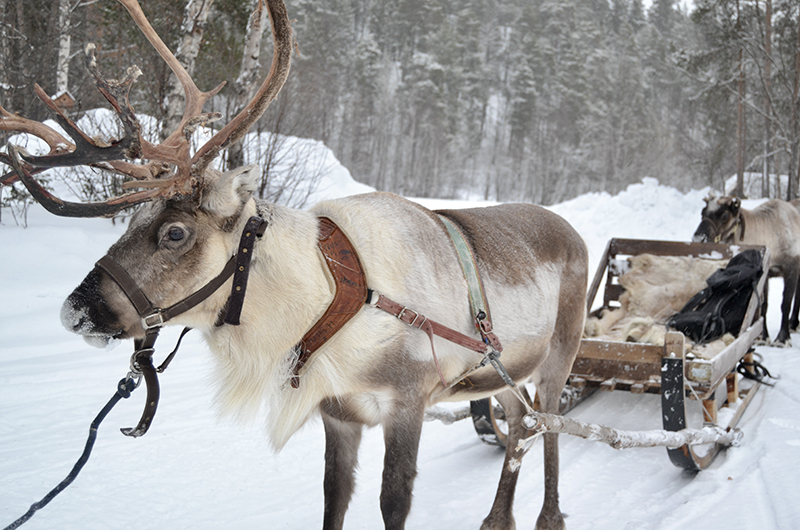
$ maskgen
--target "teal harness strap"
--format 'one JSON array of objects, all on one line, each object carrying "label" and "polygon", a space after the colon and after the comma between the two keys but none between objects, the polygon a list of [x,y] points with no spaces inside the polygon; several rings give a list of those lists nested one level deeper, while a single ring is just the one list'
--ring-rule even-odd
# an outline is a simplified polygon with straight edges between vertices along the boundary
[{"label": "teal harness strap", "polygon": [[498,339],[492,332],[491,316],[482,283],[471,247],[467,242],[459,228],[451,221],[444,216],[439,215],[446,228],[455,248],[467,283],[470,303],[476,326],[485,342],[489,344],[497,351],[503,351]]}]

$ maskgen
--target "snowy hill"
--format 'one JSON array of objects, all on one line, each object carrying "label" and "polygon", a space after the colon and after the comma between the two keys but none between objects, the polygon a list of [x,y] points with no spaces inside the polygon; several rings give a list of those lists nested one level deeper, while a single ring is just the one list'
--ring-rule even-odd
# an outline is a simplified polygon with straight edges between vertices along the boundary
[{"label": "snowy hill", "polygon": [[[190,334],[170,370],[163,375],[160,410],[149,433],[141,439],[124,438],[116,428],[135,425],[141,411],[143,394],[141,390],[115,408],[101,428],[93,456],[75,483],[25,525],[23,529],[305,529],[321,527],[324,437],[321,422],[312,422],[293,438],[280,454],[272,454],[259,425],[243,428],[217,420],[210,401],[211,354],[196,334]],[[54,218],[37,206],[32,209],[27,230],[8,223],[0,227],[0,243],[5,279],[0,286],[0,471],[0,526],[12,522],[65,476],[81,452],[91,419],[114,392],[117,381],[127,373],[130,345],[126,342],[112,351],[97,351],[60,326],[60,304],[126,227],[101,220],[70,220]],[[569,529],[798,529],[800,484],[796,473],[800,466],[800,336],[794,335],[794,349],[758,348],[766,366],[782,378],[776,387],[761,389],[740,424],[745,436],[741,445],[721,454],[710,468],[693,477],[672,466],[663,448],[615,450],[605,445],[561,436],[561,501]],[[426,423],[423,431],[414,503],[407,526],[410,530],[477,528],[491,505],[503,457],[497,448],[481,444],[468,420],[452,424]],[[683,194],[647,178],[618,195],[590,194],[552,207],[582,234],[590,248],[592,274],[610,237],[688,240],[696,227],[707,189]],[[597,394],[569,414],[573,417],[629,430],[661,428],[659,396],[618,392]],[[378,500],[383,453],[381,429],[365,432],[356,493],[344,524],[349,529],[382,529]],[[535,446],[524,462],[514,508],[519,528],[533,528],[543,493],[541,445]],[[770,329],[777,330],[780,280],[772,280]],[[319,189],[335,192],[352,182],[342,173],[340,182]],[[178,333],[170,328],[159,341],[165,351]],[[418,200],[428,207],[455,206],[447,201]]]}]

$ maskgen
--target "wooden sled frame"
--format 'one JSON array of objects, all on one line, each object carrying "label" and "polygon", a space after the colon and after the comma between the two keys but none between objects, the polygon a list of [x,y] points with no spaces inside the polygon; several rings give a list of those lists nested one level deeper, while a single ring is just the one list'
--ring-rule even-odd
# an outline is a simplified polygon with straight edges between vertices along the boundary
[{"label": "wooden sled frame", "polygon": [[[606,390],[627,390],[633,393],[661,393],[663,428],[668,431],[677,431],[687,427],[686,398],[702,401],[705,423],[717,425],[719,408],[725,406],[736,407],[736,412],[725,427],[729,430],[734,428],[759,386],[755,384],[741,396],[739,390],[740,375],[736,371],[737,364],[744,358],[751,361],[753,344],[762,334],[764,320],[759,314],[768,268],[768,250],[764,247],[732,246],[722,244],[626,239],[614,239],[609,241],[587,295],[587,311],[591,308],[605,277],[601,309],[613,308],[625,290],[618,282],[619,268],[614,265],[618,260],[642,254],[697,257],[709,259],[729,259],[746,248],[755,248],[761,253],[764,272],[750,300],[741,328],[735,341],[709,360],[696,358],[686,351],[685,338],[681,332],[668,331],[664,346],[583,338],[568,384],[587,394],[586,387]],[[722,447],[718,443],[702,456],[690,446],[668,449],[669,458],[676,466],[693,471],[706,468]]]},{"label": "wooden sled frame", "polygon": [[[584,338],[562,396],[561,413],[565,413],[597,390],[627,390],[633,393],[661,393],[663,429],[674,432],[687,428],[686,398],[701,401],[706,425],[717,425],[719,408],[735,406],[735,412],[723,428],[729,431],[735,427],[760,385],[756,383],[743,393],[739,391],[740,376],[735,369],[741,360],[752,362],[752,345],[762,334],[763,318],[759,316],[761,302],[767,277],[768,249],[761,247],[614,238],[609,241],[587,294],[587,312],[591,309],[605,278],[602,305],[596,311],[613,308],[625,290],[618,282],[622,269],[616,265],[620,259],[643,254],[697,257],[722,260],[729,259],[746,248],[755,248],[761,253],[764,272],[750,301],[741,328],[735,341],[709,360],[697,358],[686,351],[684,334],[676,331],[667,332],[664,346],[641,343],[611,341]],[[502,419],[502,411],[486,399],[471,403],[471,414],[476,431],[485,443],[503,446],[505,436],[496,420]],[[690,471],[698,471],[707,467],[724,446],[715,444],[702,454],[689,445],[667,449],[670,460],[677,466]]]}]

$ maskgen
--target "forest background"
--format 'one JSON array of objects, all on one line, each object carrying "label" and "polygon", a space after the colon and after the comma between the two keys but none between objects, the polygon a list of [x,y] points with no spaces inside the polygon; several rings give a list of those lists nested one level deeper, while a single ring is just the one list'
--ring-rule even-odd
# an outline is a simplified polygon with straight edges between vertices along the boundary
[{"label": "forest background", "polygon": [[[788,185],[763,178],[763,196],[797,197],[799,168],[800,4],[797,0],[697,0],[689,10],[673,0],[654,0],[647,8],[638,0],[286,0],[298,44],[291,75],[280,96],[256,127],[277,140],[293,135],[323,141],[359,182],[407,196],[517,200],[551,205],[590,191],[618,192],[647,175],[681,190],[711,186],[721,190],[725,179],[736,173],[789,174]],[[154,117],[158,127],[168,127],[183,106],[170,73],[117,2],[109,0],[0,0],[0,106],[29,118],[43,120],[49,117],[32,90],[36,82],[54,97],[68,93],[74,101],[71,118],[105,104],[83,65],[83,48],[89,41],[97,44],[100,69],[107,77],[122,77],[129,65],[138,64],[145,74],[136,82],[131,99],[137,111]],[[233,117],[268,69],[271,56],[270,32],[248,30],[254,0],[141,0],[148,19],[205,91],[226,80],[228,84],[205,108]],[[278,150],[258,149],[256,155],[229,152],[222,161],[229,166],[258,161],[264,170],[261,197],[275,198],[268,184]],[[113,178],[105,191],[91,185],[91,194],[118,193]],[[5,202],[25,193],[19,190],[2,197]]]}]

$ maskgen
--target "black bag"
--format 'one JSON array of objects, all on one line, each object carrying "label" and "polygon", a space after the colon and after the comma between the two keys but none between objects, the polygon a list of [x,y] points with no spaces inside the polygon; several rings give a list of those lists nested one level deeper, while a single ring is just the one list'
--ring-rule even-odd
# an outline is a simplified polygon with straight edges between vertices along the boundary
[{"label": "black bag", "polygon": [[667,321],[667,327],[680,331],[697,344],[704,344],[717,339],[727,332],[735,334],[739,333],[750,298],[762,274],[761,254],[757,250],[748,249],[733,257],[725,268],[714,272],[707,280],[707,287],[692,297],[680,311]]}]

